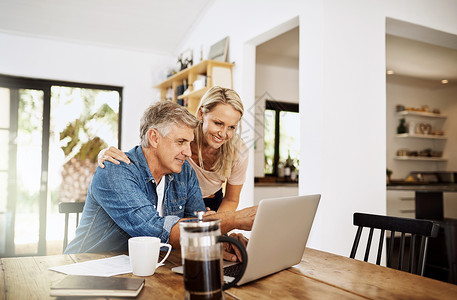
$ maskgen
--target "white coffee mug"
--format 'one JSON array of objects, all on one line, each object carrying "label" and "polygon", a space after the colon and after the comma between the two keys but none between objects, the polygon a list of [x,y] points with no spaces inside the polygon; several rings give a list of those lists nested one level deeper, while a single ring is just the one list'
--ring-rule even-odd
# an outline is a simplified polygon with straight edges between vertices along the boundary
[{"label": "white coffee mug", "polygon": [[[144,236],[134,237],[128,240],[128,244],[130,261],[134,275],[139,276],[148,276],[153,275],[157,267],[159,266],[166,260],[170,253],[172,248],[170,244],[161,243],[160,239],[156,237]],[[160,249],[162,247],[168,247],[167,253],[163,259],[159,263],[158,261]]]}]

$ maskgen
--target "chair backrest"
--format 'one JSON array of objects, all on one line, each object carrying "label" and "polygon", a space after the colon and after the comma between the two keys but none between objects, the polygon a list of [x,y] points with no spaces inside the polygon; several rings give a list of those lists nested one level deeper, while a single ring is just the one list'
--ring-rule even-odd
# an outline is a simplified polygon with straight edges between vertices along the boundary
[{"label": "chair backrest", "polygon": [[[351,252],[350,258],[355,258],[363,228],[365,227],[370,229],[364,256],[364,262],[368,261],[374,229],[380,230],[376,264],[380,264],[382,254],[384,238],[386,231],[390,231],[390,241],[387,247],[387,267],[393,268],[404,271],[405,263],[405,253],[406,235],[411,238],[409,246],[409,263],[407,271],[411,273],[423,276],[429,237],[436,237],[438,234],[439,224],[435,222],[427,220],[402,218],[361,213],[354,213],[353,218],[353,224],[358,227]],[[393,265],[392,260],[395,248],[394,248],[396,232],[401,233],[399,251],[398,265]]]},{"label": "chair backrest", "polygon": [[65,213],[65,226],[64,233],[63,248],[63,252],[67,246],[68,242],[68,230],[69,214],[72,213],[76,213],[76,227],[78,226],[79,220],[79,215],[83,210],[85,202],[60,202],[59,205],[59,213]]}]

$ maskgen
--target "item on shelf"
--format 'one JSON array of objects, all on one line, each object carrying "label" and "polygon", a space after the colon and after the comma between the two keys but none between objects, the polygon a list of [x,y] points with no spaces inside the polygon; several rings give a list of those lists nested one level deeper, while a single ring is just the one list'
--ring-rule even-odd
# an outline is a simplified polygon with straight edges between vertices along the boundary
[{"label": "item on shelf", "polygon": [[166,100],[170,101],[171,100],[173,99],[173,88],[168,88],[167,91],[166,96]]},{"label": "item on shelf", "polygon": [[430,148],[428,148],[421,151],[411,151],[407,149],[398,149],[395,156],[400,157],[440,157],[442,156],[442,152],[438,151],[434,151]]},{"label": "item on shelf", "polygon": [[410,151],[407,149],[398,149],[397,152],[397,156],[409,156]]},{"label": "item on shelf", "polygon": [[396,105],[396,110],[397,112],[404,111],[405,110],[405,106],[403,105]]},{"label": "item on shelf", "polygon": [[[176,94],[176,98],[184,94],[188,87],[187,85],[187,81],[185,80],[183,80],[183,84],[178,86],[177,85]],[[177,99],[177,103],[182,106],[184,106],[184,100],[182,99]]]},{"label": "item on shelf", "polygon": [[183,94],[186,88],[184,84],[177,86],[176,93],[176,97],[178,97]]},{"label": "item on shelf", "polygon": [[423,150],[418,152],[418,156],[423,157],[431,157],[432,149],[430,148],[425,149]]},{"label": "item on shelf", "polygon": [[212,45],[210,48],[208,59],[213,60],[225,62],[227,58],[229,40],[228,36],[223,39]]},{"label": "item on shelf", "polygon": [[421,123],[417,125],[419,126],[419,131],[421,134],[425,134],[427,135],[431,133],[432,131],[432,126],[428,123]]},{"label": "item on shelf", "polygon": [[444,135],[444,131],[440,130],[435,130],[437,131],[433,131],[432,134],[434,135],[443,136]]},{"label": "item on shelf", "polygon": [[429,112],[430,110],[428,106],[429,105],[423,105],[422,107],[421,105],[420,111],[423,112]]},{"label": "item on shelf", "polygon": [[430,155],[432,156],[430,157],[442,157],[442,152],[432,151]]},{"label": "item on shelf", "polygon": [[407,128],[405,124],[405,120],[406,119],[402,118],[400,119],[400,123],[397,128],[397,133],[400,134],[405,133],[407,132]]},{"label": "item on shelf", "polygon": [[197,75],[197,79],[193,82],[193,88],[194,90],[198,90],[204,88],[206,85],[206,76],[204,75]]},{"label": "item on shelf", "polygon": [[178,55],[178,63],[179,71],[181,71],[193,65],[193,51],[192,49],[188,49]]},{"label": "item on shelf", "polygon": [[168,78],[172,76],[178,72],[172,68],[169,68],[169,69],[166,76]]},{"label": "item on shelf", "polygon": [[408,124],[408,133],[411,134],[415,134],[416,132],[416,123],[412,121],[411,120]]},{"label": "item on shelf", "polygon": [[408,156],[412,156],[417,157],[418,155],[418,151],[410,151]]},{"label": "item on shelf", "polygon": [[433,113],[436,114],[440,114],[440,109],[435,108],[434,110],[433,108]]}]

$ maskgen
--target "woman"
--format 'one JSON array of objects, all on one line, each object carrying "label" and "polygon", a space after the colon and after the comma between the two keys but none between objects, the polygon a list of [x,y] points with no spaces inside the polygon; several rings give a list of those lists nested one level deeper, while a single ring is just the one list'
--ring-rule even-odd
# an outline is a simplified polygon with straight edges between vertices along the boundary
[{"label": "woman", "polygon": [[[240,135],[241,130],[240,123],[244,110],[240,97],[234,90],[220,87],[212,87],[203,96],[197,109],[196,115],[200,122],[194,132],[195,136],[194,140],[191,144],[192,156],[188,160],[196,172],[204,200],[208,209],[214,211],[236,211],[242,187],[244,183],[248,160],[248,150]],[[119,164],[118,159],[128,163],[130,162],[126,155],[115,147],[111,147],[99,154],[98,165],[103,168],[103,161],[107,160]],[[223,194],[222,187],[226,181],[225,194]]]}]

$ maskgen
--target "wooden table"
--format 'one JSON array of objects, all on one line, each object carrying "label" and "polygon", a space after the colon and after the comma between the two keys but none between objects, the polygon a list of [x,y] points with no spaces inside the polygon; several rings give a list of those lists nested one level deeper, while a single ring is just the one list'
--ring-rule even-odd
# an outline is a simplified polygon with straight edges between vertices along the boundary
[{"label": "wooden table", "polygon": [[[415,275],[312,249],[306,248],[302,263],[288,269],[242,286],[229,289],[226,293],[226,299],[405,299],[457,299],[457,286],[447,283]],[[9,299],[49,299],[50,285],[64,278],[66,275],[48,270],[48,268],[72,263],[113,256],[120,253],[107,253],[103,254],[84,254],[13,258],[1,258],[0,289],[0,300]],[[175,266],[180,264],[180,255],[179,251],[173,251],[164,266],[157,269],[154,275],[146,277],[146,284],[137,299],[168,299],[173,298],[184,299],[184,288],[182,276],[173,273],[170,269]],[[120,277],[134,277],[131,273]]]}]

